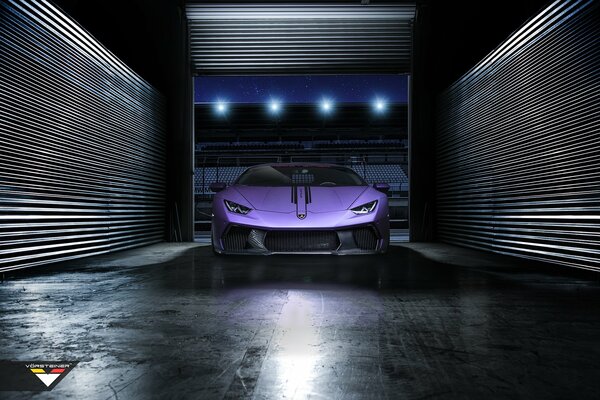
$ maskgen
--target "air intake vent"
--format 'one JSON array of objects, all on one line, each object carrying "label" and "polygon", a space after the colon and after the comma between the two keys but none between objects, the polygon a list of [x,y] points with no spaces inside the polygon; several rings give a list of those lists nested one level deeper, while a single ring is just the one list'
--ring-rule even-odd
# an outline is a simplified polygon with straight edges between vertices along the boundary
[{"label": "air intake vent", "polygon": [[361,228],[353,230],[353,236],[356,243],[357,247],[363,250],[376,250],[378,239],[372,227],[368,227],[366,228]]},{"label": "air intake vent", "polygon": [[339,240],[336,232],[332,231],[272,231],[267,233],[265,241],[265,245],[268,250],[272,252],[303,252],[326,251],[335,251],[339,246]]},{"label": "air intake vent", "polygon": [[242,251],[246,248],[248,236],[250,232],[250,229],[241,227],[232,227],[223,235],[223,243],[225,251]]}]

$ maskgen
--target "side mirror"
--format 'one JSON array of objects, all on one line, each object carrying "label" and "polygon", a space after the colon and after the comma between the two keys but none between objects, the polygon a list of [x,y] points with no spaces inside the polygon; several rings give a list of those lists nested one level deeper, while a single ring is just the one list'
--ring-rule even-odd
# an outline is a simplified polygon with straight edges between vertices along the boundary
[{"label": "side mirror", "polygon": [[389,184],[385,183],[374,183],[373,185],[374,189],[387,194],[389,192],[390,188]]},{"label": "side mirror", "polygon": [[215,182],[210,184],[209,189],[213,192],[219,192],[225,189],[227,185],[225,183],[221,182]]}]

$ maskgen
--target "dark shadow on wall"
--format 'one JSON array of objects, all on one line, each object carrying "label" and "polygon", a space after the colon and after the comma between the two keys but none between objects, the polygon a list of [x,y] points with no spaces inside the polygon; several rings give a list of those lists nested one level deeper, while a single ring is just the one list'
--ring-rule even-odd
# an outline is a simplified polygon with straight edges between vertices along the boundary
[{"label": "dark shadow on wall", "polygon": [[410,177],[411,186],[410,203],[410,231],[411,241],[422,242],[436,240],[435,153],[432,145],[435,141],[435,129],[436,99],[441,92],[495,48],[511,33],[532,17],[549,2],[542,0],[532,0],[496,2],[484,2],[472,0],[464,0],[452,2],[427,0],[418,0],[413,35],[412,98],[411,122]]}]

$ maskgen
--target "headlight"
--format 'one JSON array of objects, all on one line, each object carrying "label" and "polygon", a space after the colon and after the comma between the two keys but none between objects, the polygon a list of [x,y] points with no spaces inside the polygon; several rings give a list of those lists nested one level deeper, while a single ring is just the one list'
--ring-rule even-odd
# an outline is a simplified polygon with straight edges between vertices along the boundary
[{"label": "headlight", "polygon": [[371,213],[376,207],[377,205],[377,200],[375,200],[361,205],[357,207],[352,208],[351,211],[355,214],[359,215]]},{"label": "headlight", "polygon": [[228,200],[224,200],[224,202],[227,208],[230,212],[246,215],[247,214],[251,211],[251,209],[247,207]]}]

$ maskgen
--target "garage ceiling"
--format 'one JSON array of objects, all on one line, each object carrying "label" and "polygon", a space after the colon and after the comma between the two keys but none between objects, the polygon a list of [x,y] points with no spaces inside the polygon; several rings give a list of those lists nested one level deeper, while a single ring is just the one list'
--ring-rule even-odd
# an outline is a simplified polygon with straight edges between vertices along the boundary
[{"label": "garage ceiling", "polygon": [[187,4],[187,16],[189,21],[191,54],[193,69],[197,75],[249,75],[343,73],[410,73],[412,38],[412,23],[415,12],[414,4],[402,3],[362,4],[358,2],[310,4],[267,3],[263,4]]}]

